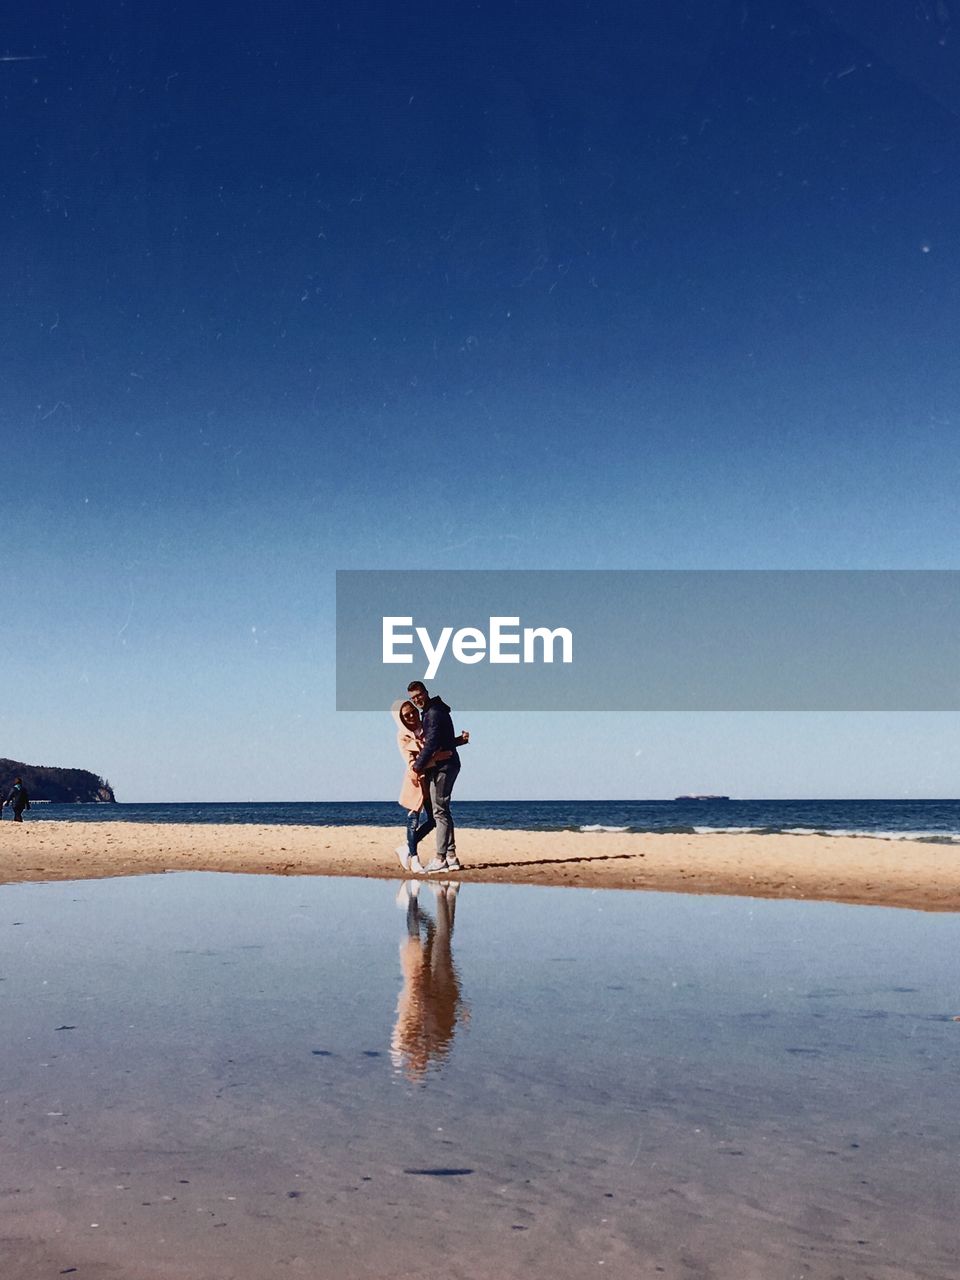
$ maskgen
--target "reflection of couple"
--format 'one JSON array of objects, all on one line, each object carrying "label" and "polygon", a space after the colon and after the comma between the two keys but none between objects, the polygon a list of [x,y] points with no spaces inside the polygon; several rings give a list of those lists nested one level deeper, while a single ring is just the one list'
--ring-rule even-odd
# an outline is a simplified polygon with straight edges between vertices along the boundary
[{"label": "reflection of couple", "polygon": [[397,904],[406,907],[406,935],[400,945],[400,959],[404,985],[398,1000],[396,1021],[391,1044],[391,1057],[396,1069],[404,1071],[409,1080],[417,1083],[423,1079],[431,1063],[438,1067],[449,1055],[458,1021],[467,1021],[468,1013],[461,999],[460,985],[451,952],[458,884],[443,882],[430,885],[436,895],[436,921],[421,908],[418,899],[419,881],[407,881],[402,888]]},{"label": "reflection of couple", "polygon": [[[462,869],[456,854],[454,823],[450,811],[451,794],[461,766],[457,748],[470,740],[467,732],[455,735],[449,707],[438,697],[431,697],[422,682],[416,681],[408,685],[409,699],[395,701],[391,710],[398,728],[397,743],[407,767],[398,803],[407,810],[407,841],[395,849],[403,870],[418,874],[448,873]],[[436,829],[436,856],[424,869],[418,855],[419,841]]]}]

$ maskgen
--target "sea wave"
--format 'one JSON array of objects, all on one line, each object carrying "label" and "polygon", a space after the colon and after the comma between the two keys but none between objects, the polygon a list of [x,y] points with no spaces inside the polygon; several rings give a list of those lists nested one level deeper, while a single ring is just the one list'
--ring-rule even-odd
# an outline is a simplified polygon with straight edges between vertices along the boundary
[{"label": "sea wave", "polygon": [[824,837],[864,838],[897,841],[913,841],[933,843],[956,844],[960,843],[960,832],[914,830],[798,826],[770,829],[775,833],[802,836],[814,835]]},{"label": "sea wave", "polygon": [[623,833],[656,835],[663,834],[687,834],[706,835],[717,834],[740,835],[786,835],[859,838],[895,841],[909,841],[949,845],[960,845],[960,832],[935,832],[920,830],[908,830],[853,828],[826,828],[810,826],[785,827],[776,825],[708,826],[609,826],[601,824],[585,824],[565,829],[586,833]]},{"label": "sea wave", "polygon": [[[688,825],[656,826],[625,825],[621,826],[614,826],[599,824],[584,824],[563,828],[567,830],[583,833],[619,833],[642,834],[680,834],[689,835],[696,834],[699,829]],[[704,832],[715,829],[707,828],[702,828]]]},{"label": "sea wave", "polygon": [[920,830],[906,830],[801,826],[786,827],[774,825],[757,826],[698,826],[693,829],[698,834],[727,834],[782,835],[863,838],[897,841],[911,841],[952,845],[960,844],[960,832],[935,832]]},{"label": "sea wave", "polygon": [[782,828],[771,826],[698,826],[693,827],[693,833],[700,834],[722,833],[727,834],[782,834]]},{"label": "sea wave", "polygon": [[834,837],[867,838],[894,841],[912,841],[929,843],[960,844],[960,832],[934,832],[927,830],[867,829],[857,828],[831,828],[793,827],[783,829],[784,834],[829,836]]}]

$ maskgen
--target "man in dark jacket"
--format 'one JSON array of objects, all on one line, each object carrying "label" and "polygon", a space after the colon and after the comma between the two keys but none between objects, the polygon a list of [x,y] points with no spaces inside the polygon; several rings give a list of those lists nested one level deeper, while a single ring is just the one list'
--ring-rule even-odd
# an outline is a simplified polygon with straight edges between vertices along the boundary
[{"label": "man in dark jacket", "polygon": [[29,808],[29,800],[21,778],[17,777],[14,782],[13,788],[4,803],[9,804],[13,811],[13,820],[18,823],[23,821],[22,815],[24,810]]},{"label": "man in dark jacket", "polygon": [[[457,749],[458,741],[454,730],[449,707],[438,697],[431,697],[423,683],[416,680],[407,686],[411,700],[421,712],[424,741],[424,745],[412,766],[415,775],[425,774],[428,782],[436,827],[437,857],[424,869],[428,873],[440,873],[462,869],[456,855],[454,823],[450,811],[450,798],[461,764]],[[450,752],[449,756],[427,770],[427,763],[437,751]]]}]

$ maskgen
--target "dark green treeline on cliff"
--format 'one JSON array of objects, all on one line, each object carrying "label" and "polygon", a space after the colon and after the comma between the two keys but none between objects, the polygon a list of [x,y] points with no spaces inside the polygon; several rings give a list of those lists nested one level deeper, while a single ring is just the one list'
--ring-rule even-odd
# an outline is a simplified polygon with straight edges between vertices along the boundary
[{"label": "dark green treeline on cliff", "polygon": [[31,802],[48,801],[55,803],[116,803],[112,788],[106,780],[87,770],[35,765],[0,757],[0,800],[5,800],[17,776],[21,778]]}]

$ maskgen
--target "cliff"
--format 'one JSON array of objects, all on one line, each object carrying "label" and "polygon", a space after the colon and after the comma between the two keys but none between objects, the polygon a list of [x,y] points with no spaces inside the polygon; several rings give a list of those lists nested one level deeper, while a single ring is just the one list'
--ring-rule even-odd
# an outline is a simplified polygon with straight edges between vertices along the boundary
[{"label": "cliff", "polygon": [[106,780],[86,770],[34,765],[0,757],[0,800],[5,800],[17,776],[21,777],[30,801],[48,801],[54,803],[116,803],[112,788]]}]

